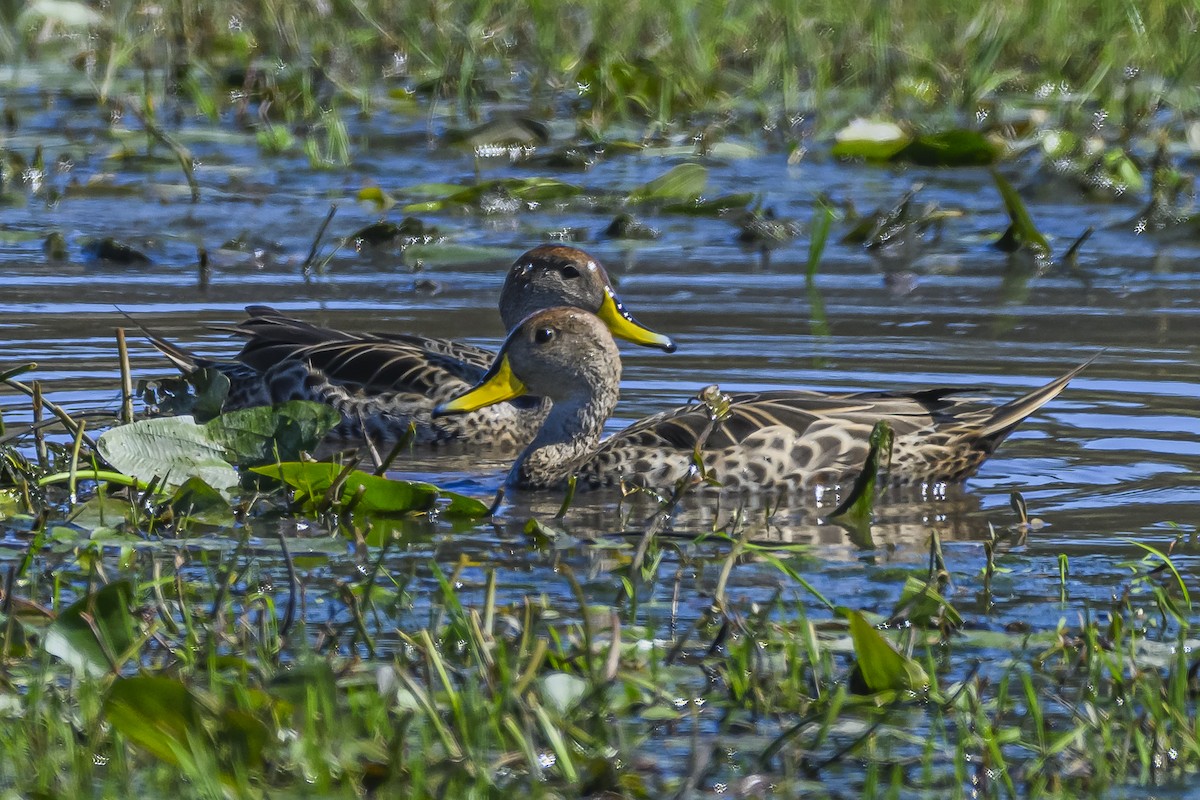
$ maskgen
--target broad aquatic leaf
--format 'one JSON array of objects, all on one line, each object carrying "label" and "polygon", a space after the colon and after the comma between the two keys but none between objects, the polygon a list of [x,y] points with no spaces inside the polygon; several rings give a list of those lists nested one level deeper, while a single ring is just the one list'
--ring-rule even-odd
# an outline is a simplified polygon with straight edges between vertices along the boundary
[{"label": "broad aquatic leaf", "polygon": [[997,162],[1001,150],[979,132],[965,129],[954,129],[918,136],[893,156],[892,160],[909,162],[924,166],[952,167],[963,166],[986,166]]},{"label": "broad aquatic leaf", "polygon": [[495,200],[508,198],[511,205],[549,202],[579,195],[584,191],[582,187],[551,178],[532,177],[528,178],[512,178],[489,181],[466,187],[456,187],[457,190],[440,199],[406,205],[403,211],[414,213],[435,212],[450,208],[467,206],[488,207],[500,205]]},{"label": "broad aquatic leaf", "polygon": [[[429,483],[394,480],[353,469],[346,477],[341,489],[342,503],[348,503],[361,492],[361,498],[354,502],[354,510],[381,513],[399,513],[430,510],[438,495],[438,488]],[[311,499],[321,499],[343,470],[339,465],[326,462],[289,462],[253,468],[253,472],[280,480]]]},{"label": "broad aquatic leaf", "polygon": [[683,202],[665,204],[661,210],[665,213],[674,213],[692,216],[719,216],[734,211],[743,210],[755,200],[754,193],[746,192],[719,196],[714,198],[705,198],[699,197]]},{"label": "broad aquatic leaf", "polygon": [[461,190],[463,187],[457,184],[432,182],[413,185],[403,188],[400,193],[407,196],[416,197],[436,198],[451,195]]},{"label": "broad aquatic leaf", "polygon": [[905,148],[912,140],[912,136],[895,123],[889,122],[873,122],[859,118],[854,120],[835,135],[835,143],[831,151],[833,156],[841,158],[863,158],[874,161],[887,161]]},{"label": "broad aquatic leaf", "polygon": [[[137,512],[129,498],[111,495],[102,491],[96,493],[86,501],[75,505],[68,519],[74,525],[89,531],[104,527],[113,527],[123,524],[136,525]],[[78,539],[78,531],[73,531],[74,536]]]},{"label": "broad aquatic leaf", "polygon": [[237,484],[237,473],[225,459],[225,451],[221,444],[214,441],[205,427],[196,424],[191,415],[148,419],[110,429],[99,438],[98,445],[101,456],[118,471],[147,483],[159,476],[168,486],[179,486],[193,476],[198,477],[217,490],[226,490]]},{"label": "broad aquatic leaf", "polygon": [[104,675],[115,667],[121,667],[122,659],[135,641],[135,625],[130,609],[134,593],[133,585],[128,581],[115,581],[78,600],[59,614],[46,631],[45,650],[76,669],[95,676]]},{"label": "broad aquatic leaf", "polygon": [[514,250],[497,247],[445,243],[447,244],[413,244],[405,250],[404,256],[407,263],[421,262],[427,266],[478,264],[494,263],[510,260],[517,254]]},{"label": "broad aquatic leaf", "polygon": [[753,144],[746,142],[738,142],[725,140],[708,145],[705,151],[706,157],[727,160],[734,160],[756,158],[761,154],[761,150]]},{"label": "broad aquatic leaf", "polygon": [[923,668],[912,659],[899,653],[876,628],[869,623],[861,612],[851,610],[849,614],[849,630],[855,652],[857,668],[866,687],[872,693],[887,691],[921,691],[928,687],[929,679]]},{"label": "broad aquatic leaf", "polygon": [[439,496],[450,500],[449,504],[441,513],[448,518],[455,519],[477,519],[487,516],[490,509],[488,505],[475,498],[446,490],[439,490]]},{"label": "broad aquatic leaf", "polygon": [[707,184],[708,169],[700,164],[686,163],[676,166],[667,172],[632,191],[627,198],[628,202],[635,203],[680,201],[688,201],[699,197],[704,191]]},{"label": "broad aquatic leaf", "polygon": [[179,487],[168,503],[175,514],[194,522],[211,525],[220,525],[232,523],[233,512],[228,499],[223,494],[207,484],[198,477],[192,477]]},{"label": "broad aquatic leaf", "polygon": [[327,405],[310,401],[295,400],[273,406],[260,406],[228,412],[208,422],[204,427],[209,439],[225,448],[228,457],[240,466],[250,466],[279,461],[296,459],[302,451],[311,450],[341,419],[341,413]]},{"label": "broad aquatic leaf", "polygon": [[1031,217],[1024,202],[1014,188],[993,168],[990,173],[1002,197],[1011,223],[1006,238],[1011,237],[1020,245],[1028,248],[1044,258],[1050,258],[1051,248],[1045,236],[1038,230]]},{"label": "broad aquatic leaf", "polygon": [[180,680],[160,676],[140,675],[114,680],[104,703],[105,718],[123,737],[166,763],[178,766],[180,753],[190,753],[189,739],[198,740],[205,738],[199,704],[188,688]]}]

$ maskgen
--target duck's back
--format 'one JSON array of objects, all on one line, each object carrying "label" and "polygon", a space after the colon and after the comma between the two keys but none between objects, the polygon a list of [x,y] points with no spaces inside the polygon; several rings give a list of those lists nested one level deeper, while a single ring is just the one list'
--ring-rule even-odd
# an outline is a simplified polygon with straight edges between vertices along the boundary
[{"label": "duck's back", "polygon": [[580,471],[590,486],[612,485],[623,477],[632,482],[656,487],[669,486],[691,470],[697,448],[707,470],[725,487],[746,490],[842,485],[853,480],[867,460],[871,430],[879,420],[887,420],[895,435],[889,476],[894,482],[955,481],[970,476],[1014,426],[994,431],[989,425],[998,407],[952,396],[956,390],[937,389],[911,393],[873,392],[833,394],[792,390],[726,395],[729,410],[719,420],[705,403],[677,408],[640,421],[607,439]]},{"label": "duck's back", "polygon": [[484,376],[495,354],[465,342],[408,334],[355,333],[320,327],[284,316],[267,307],[250,307],[251,317],[231,330],[248,338],[236,360],[258,375],[259,387],[249,381],[245,392],[235,385],[231,394],[232,405],[277,402],[298,399],[327,403],[342,413],[343,421],[333,433],[344,438],[360,436],[364,430],[374,439],[391,439],[406,435],[411,424],[416,429],[416,441],[426,443],[450,441],[520,447],[532,437],[545,411],[539,398],[523,398],[459,417],[431,421],[429,412],[438,404],[466,391]]}]

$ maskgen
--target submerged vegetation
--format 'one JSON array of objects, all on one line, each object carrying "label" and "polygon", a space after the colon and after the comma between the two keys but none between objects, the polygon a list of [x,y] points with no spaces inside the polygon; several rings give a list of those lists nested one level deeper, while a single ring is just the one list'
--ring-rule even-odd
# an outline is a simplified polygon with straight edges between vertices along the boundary
[{"label": "submerged vegetation", "polygon": [[[856,549],[851,561],[759,534],[780,508],[722,508],[710,525],[676,524],[694,493],[615,495],[603,521],[579,513],[569,492],[558,513],[514,513],[467,488],[392,478],[409,454],[404,446],[310,457],[337,414],[306,402],[221,414],[222,378],[211,370],[137,389],[123,349],[119,407],[81,414],[47,400],[33,365],[0,364],[8,422],[0,421],[0,797],[226,797],[684,797],[696,796],[1077,797],[1185,791],[1200,772],[1200,672],[1194,524],[1108,548],[1092,580],[1013,493],[1014,516],[992,511],[976,542],[941,542],[936,523],[922,522],[919,559],[890,561],[876,531],[874,467],[884,463],[889,431],[876,429],[869,470],[842,507],[819,509]],[[223,148],[248,148],[268,164],[358,175],[381,135],[365,123],[380,116],[401,122],[403,148],[461,154],[450,176],[348,179],[326,193],[375,213],[323,248],[336,208],[310,194],[324,220],[295,262],[306,279],[338,258],[370,260],[374,248],[413,266],[495,258],[498,248],[455,243],[463,218],[524,218],[576,206],[605,221],[593,230],[555,229],[556,239],[679,240],[671,220],[724,220],[726,240],[763,255],[798,241],[812,335],[832,335],[818,280],[827,245],[887,257],[942,238],[971,213],[916,185],[875,199],[870,212],[812,186],[811,216],[796,220],[763,201],[767,189],[740,178],[710,185],[716,169],[766,154],[789,166],[815,158],[864,162],[882,169],[973,168],[994,216],[985,243],[1011,254],[1002,299],[1027,296],[1029,275],[1064,266],[1086,286],[1077,258],[1093,227],[1049,237],[1025,203],[1046,191],[1135,206],[1119,235],[1196,236],[1192,175],[1200,145],[1200,6],[1163,0],[1099,4],[1082,12],[1077,2],[749,3],[355,1],[242,3],[223,0],[0,2],[0,208],[134,200],[186,207],[242,193],[250,181]],[[256,269],[276,253],[252,233],[216,245],[172,231],[170,244],[103,235],[81,241],[49,213],[13,227],[0,219],[0,241],[33,242],[38,264],[99,263],[137,269],[196,261],[203,291],[217,262],[235,252]],[[94,140],[30,136],[29,120],[61,106],[88,116]],[[649,168],[593,180],[597,164],[640,154]],[[171,416],[138,416],[137,398]],[[412,291],[438,291],[435,278],[420,276]]]}]

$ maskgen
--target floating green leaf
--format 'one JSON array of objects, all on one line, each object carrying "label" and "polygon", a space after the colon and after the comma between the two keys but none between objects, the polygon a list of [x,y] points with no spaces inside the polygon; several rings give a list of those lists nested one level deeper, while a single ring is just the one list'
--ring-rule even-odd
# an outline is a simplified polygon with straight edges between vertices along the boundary
[{"label": "floating green leaf", "polygon": [[708,169],[700,164],[686,163],[678,165],[667,172],[632,191],[626,199],[631,203],[663,202],[670,201],[690,201],[700,196],[704,191],[707,184]]},{"label": "floating green leaf", "polygon": [[458,184],[435,182],[430,182],[404,187],[401,191],[402,194],[410,197],[419,197],[434,198],[452,195],[458,192],[462,191],[463,187]]},{"label": "floating green leaf", "polygon": [[457,519],[477,519],[488,515],[490,508],[484,503],[478,499],[443,489],[439,491],[439,496],[450,500],[449,505],[443,509],[442,514],[448,518]]},{"label": "floating green leaf", "polygon": [[155,382],[155,387],[144,394],[147,403],[157,405],[161,413],[175,416],[192,415],[196,421],[203,423],[216,417],[221,413],[231,385],[228,377],[215,367],[206,367],[195,371],[186,376],[163,379]]},{"label": "floating green leaf", "polygon": [[853,642],[856,659],[856,669],[869,693],[888,691],[922,691],[928,687],[929,679],[923,668],[912,659],[898,652],[887,640],[879,630],[869,623],[860,611],[850,610],[848,614],[850,635]]},{"label": "floating green leaf", "polygon": [[831,153],[836,158],[862,158],[873,161],[887,161],[905,148],[912,140],[912,136],[899,126],[891,122],[873,122],[857,118],[836,134]]},{"label": "floating green leaf", "polygon": [[130,609],[134,592],[132,583],[128,581],[115,581],[81,598],[59,614],[46,632],[45,649],[74,668],[98,676],[120,667],[135,640],[135,627]]},{"label": "floating green leaf", "polygon": [[[354,501],[354,508],[365,512],[388,513],[404,513],[431,509],[438,495],[438,488],[429,483],[394,480],[353,469],[345,477],[340,492],[345,503],[361,494],[361,498]],[[321,500],[344,470],[339,465],[327,462],[288,462],[253,468],[253,472],[279,480],[300,492],[310,500]]]},{"label": "floating green leaf", "polygon": [[351,234],[347,239],[358,248],[363,245],[374,247],[398,241],[403,245],[415,241],[428,241],[438,236],[438,229],[434,226],[428,225],[417,217],[405,217],[399,224],[388,222],[377,222],[363,227]]},{"label": "floating green leaf", "polygon": [[928,134],[920,135],[891,157],[892,161],[905,161],[924,166],[950,167],[969,166],[986,166],[997,162],[1001,150],[978,131],[963,129],[954,129]]},{"label": "floating green leaf", "polygon": [[580,194],[584,191],[582,187],[551,178],[532,177],[494,180],[466,187],[455,187],[455,191],[440,199],[406,205],[403,211],[420,213],[441,211],[449,208],[467,206],[479,206],[490,196],[507,196],[522,203],[540,203],[569,198]]},{"label": "floating green leaf", "polygon": [[219,443],[214,441],[206,428],[196,424],[191,415],[148,419],[113,428],[100,437],[98,444],[100,455],[118,471],[148,483],[157,476],[170,486],[179,486],[195,475],[217,490],[226,490],[237,484],[237,473],[225,459],[225,448]]},{"label": "floating green leaf", "polygon": [[734,211],[743,210],[755,200],[755,194],[750,192],[723,195],[715,198],[705,198],[697,197],[683,202],[669,203],[663,206],[661,210],[665,213],[681,214],[691,216],[719,216]]},{"label": "floating green leaf", "polygon": [[441,243],[437,244],[412,244],[404,250],[405,262],[412,263],[419,261],[428,266],[474,264],[483,264],[511,260],[516,254],[514,250],[498,247],[460,244]]}]

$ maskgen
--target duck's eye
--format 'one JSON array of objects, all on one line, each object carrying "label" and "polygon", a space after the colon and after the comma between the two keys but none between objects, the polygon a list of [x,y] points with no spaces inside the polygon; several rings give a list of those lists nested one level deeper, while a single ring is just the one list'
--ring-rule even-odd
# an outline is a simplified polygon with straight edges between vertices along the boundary
[{"label": "duck's eye", "polygon": [[561,274],[564,278],[571,279],[578,278],[580,274],[579,270],[574,266],[569,265],[562,268]]},{"label": "duck's eye", "polygon": [[539,344],[544,344],[549,342],[555,337],[555,331],[551,328],[539,328],[535,333],[534,339]]}]

